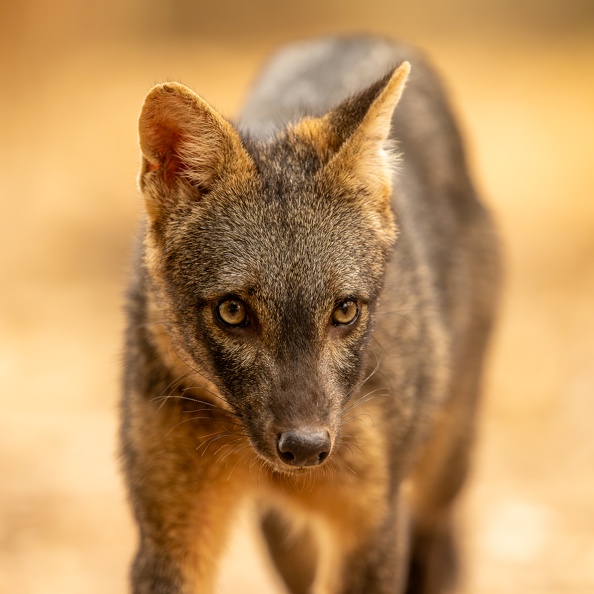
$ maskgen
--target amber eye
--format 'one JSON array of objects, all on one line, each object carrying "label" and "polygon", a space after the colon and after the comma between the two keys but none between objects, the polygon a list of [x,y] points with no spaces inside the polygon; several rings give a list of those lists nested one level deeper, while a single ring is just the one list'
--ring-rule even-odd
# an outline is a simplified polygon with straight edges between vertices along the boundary
[{"label": "amber eye", "polygon": [[335,325],[348,325],[353,323],[357,318],[359,314],[359,308],[356,301],[349,299],[344,299],[334,310],[332,316],[332,320]]},{"label": "amber eye", "polygon": [[229,326],[238,327],[245,326],[248,321],[248,317],[246,307],[242,301],[234,299],[230,299],[220,302],[216,310],[219,320],[224,324]]}]

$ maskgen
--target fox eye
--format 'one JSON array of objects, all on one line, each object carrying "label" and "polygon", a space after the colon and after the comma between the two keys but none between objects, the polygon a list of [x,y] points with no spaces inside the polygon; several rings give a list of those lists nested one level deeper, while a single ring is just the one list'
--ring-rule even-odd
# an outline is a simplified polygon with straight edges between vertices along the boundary
[{"label": "fox eye", "polygon": [[344,299],[334,310],[332,316],[332,320],[335,325],[350,325],[358,318],[359,312],[359,307],[356,301],[349,299]]},{"label": "fox eye", "polygon": [[246,326],[248,322],[248,316],[246,307],[244,303],[237,299],[228,299],[220,302],[215,310],[219,321],[225,325],[233,327],[239,327]]}]

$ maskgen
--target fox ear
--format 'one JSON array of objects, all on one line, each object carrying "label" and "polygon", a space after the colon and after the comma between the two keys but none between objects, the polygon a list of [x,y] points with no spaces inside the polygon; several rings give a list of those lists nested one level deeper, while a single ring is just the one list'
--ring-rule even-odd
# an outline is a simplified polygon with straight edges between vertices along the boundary
[{"label": "fox ear", "polygon": [[156,214],[155,209],[166,208],[168,203],[179,201],[180,197],[192,195],[193,199],[210,191],[219,180],[239,169],[252,166],[251,159],[243,147],[240,138],[232,126],[198,95],[183,85],[176,83],[164,83],[153,87],[146,97],[139,117],[139,137],[143,160],[140,176],[140,186],[146,198],[149,214]]},{"label": "fox ear", "polygon": [[353,175],[369,184],[391,187],[394,156],[390,154],[389,140],[393,113],[402,95],[410,70],[410,64],[404,61],[398,68],[357,95],[347,100],[326,116],[329,128],[338,140],[339,147],[326,167],[344,175]]}]

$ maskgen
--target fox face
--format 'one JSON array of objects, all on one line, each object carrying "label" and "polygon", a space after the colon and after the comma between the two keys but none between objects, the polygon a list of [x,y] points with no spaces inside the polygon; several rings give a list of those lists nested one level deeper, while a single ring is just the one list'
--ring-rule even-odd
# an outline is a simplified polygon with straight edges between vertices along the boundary
[{"label": "fox face", "polygon": [[159,313],[165,323],[172,347],[215,386],[224,405],[240,419],[256,452],[277,469],[288,472],[324,463],[340,438],[342,412],[360,385],[367,362],[366,351],[388,256],[397,234],[390,203],[393,159],[386,147],[390,132],[391,117],[409,72],[406,64],[321,118],[307,118],[290,125],[273,138],[258,142],[242,136],[200,97],[181,85],[170,83],[157,86],[147,95],[140,118],[140,143],[144,158],[139,183],[145,198],[148,222],[145,241],[145,265]]}]

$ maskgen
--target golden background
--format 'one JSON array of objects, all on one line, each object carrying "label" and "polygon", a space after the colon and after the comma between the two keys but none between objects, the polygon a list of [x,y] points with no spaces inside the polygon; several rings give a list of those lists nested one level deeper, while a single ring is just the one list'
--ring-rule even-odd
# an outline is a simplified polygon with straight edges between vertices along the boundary
[{"label": "golden background", "polygon": [[[424,47],[445,77],[466,134],[476,180],[499,223],[507,261],[507,287],[489,368],[475,468],[460,515],[465,561],[465,593],[590,594],[594,591],[594,7],[592,0],[452,1],[282,1],[224,2],[113,0],[98,2],[25,0],[15,3],[0,2],[0,498],[0,593],[126,593],[126,572],[136,539],[116,461],[117,408],[122,325],[122,293],[141,201],[134,186],[139,159],[135,122],[144,95],[153,83],[173,78],[190,85],[225,113],[235,114],[261,61],[279,42],[330,32],[367,31],[407,40]],[[223,568],[220,591],[260,594],[281,590],[270,580],[245,527],[238,532]]]}]

